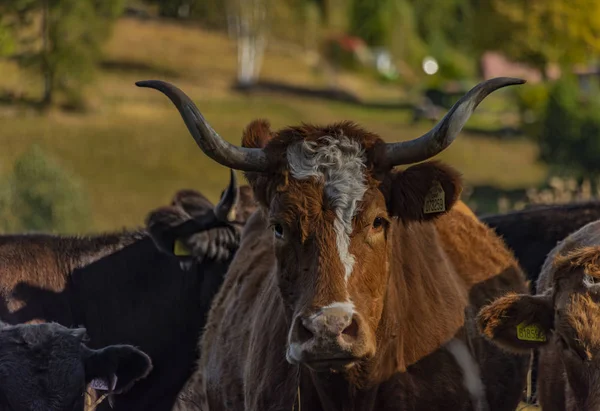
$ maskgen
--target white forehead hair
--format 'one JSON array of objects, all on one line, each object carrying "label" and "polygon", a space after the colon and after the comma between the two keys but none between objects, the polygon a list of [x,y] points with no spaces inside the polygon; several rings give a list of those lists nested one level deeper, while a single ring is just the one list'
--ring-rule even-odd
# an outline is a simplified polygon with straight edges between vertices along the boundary
[{"label": "white forehead hair", "polygon": [[336,233],[336,243],[340,258],[345,268],[346,281],[351,275],[355,260],[353,255],[349,253],[350,234],[352,233],[352,220],[356,212],[357,206],[362,199],[367,189],[364,173],[365,165],[365,152],[360,143],[345,136],[340,132],[340,136],[324,136],[317,141],[303,141],[290,145],[287,150],[287,159],[292,177],[298,180],[303,180],[314,177],[323,182],[325,195],[336,214],[334,229]]}]

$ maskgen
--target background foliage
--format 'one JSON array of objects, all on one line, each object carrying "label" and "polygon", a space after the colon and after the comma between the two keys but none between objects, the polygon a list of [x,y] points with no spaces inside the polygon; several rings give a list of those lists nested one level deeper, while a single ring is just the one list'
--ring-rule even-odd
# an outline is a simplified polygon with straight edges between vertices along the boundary
[{"label": "background foliage", "polygon": [[[420,120],[413,115],[424,105],[425,91],[449,103],[482,79],[481,63],[484,53],[494,51],[545,76],[541,81],[495,93],[480,106],[455,144],[439,157],[461,169],[469,186],[464,196],[478,211],[496,211],[499,194],[519,200],[533,187],[544,187],[557,174],[571,181],[596,181],[599,131],[597,90],[600,5],[590,0],[491,0],[485,3],[473,0],[316,0],[246,1],[245,14],[266,6],[266,18],[257,22],[252,36],[241,30],[241,8],[227,7],[239,1],[203,0],[0,0],[0,142],[0,175],[7,176],[0,185],[0,206],[6,230],[53,229],[72,232],[105,230],[140,225],[149,209],[168,203],[176,189],[198,188],[215,201],[227,181],[227,171],[199,153],[172,106],[159,94],[133,87],[136,80],[156,78],[173,82],[191,95],[216,129],[230,141],[239,144],[240,131],[254,118],[269,118],[275,128],[303,121],[321,123],[351,119],[392,142],[420,136],[431,126],[431,119]],[[23,156],[36,144],[45,148],[42,157],[50,159],[79,188],[50,196],[62,205],[26,193],[15,174]],[[375,56],[382,51],[389,54],[395,75],[384,76],[377,70]],[[41,211],[15,218],[15,212],[27,209],[15,197],[25,198]],[[436,74],[426,75],[422,66],[425,57],[434,58],[439,66]],[[78,222],[68,226],[58,210],[68,210]],[[359,36],[365,46],[352,49],[345,41]],[[242,93],[235,87],[245,69],[247,86]],[[88,209],[86,219],[76,213]],[[74,190],[84,193],[79,201]],[[27,185],[36,186],[30,176]]]},{"label": "background foliage", "polygon": [[85,231],[90,222],[90,213],[88,200],[85,189],[80,179],[64,170],[55,160],[47,156],[38,146],[34,146],[17,159],[12,171],[0,186],[0,226],[5,230],[13,231],[70,232]]}]

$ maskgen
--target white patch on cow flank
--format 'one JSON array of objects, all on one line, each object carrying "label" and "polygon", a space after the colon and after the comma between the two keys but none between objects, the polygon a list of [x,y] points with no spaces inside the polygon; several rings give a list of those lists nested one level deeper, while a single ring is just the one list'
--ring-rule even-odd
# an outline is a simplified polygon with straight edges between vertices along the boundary
[{"label": "white patch on cow flank", "polygon": [[474,359],[465,343],[461,340],[454,338],[446,344],[446,349],[450,352],[461,369],[464,377],[464,385],[471,397],[474,411],[485,411],[489,410],[485,393],[485,388],[480,376],[479,366]]},{"label": "white patch on cow flank", "polygon": [[324,186],[324,194],[334,209],[336,214],[334,229],[336,233],[336,244],[341,261],[345,269],[345,280],[348,281],[354,267],[355,257],[349,252],[350,236],[352,232],[352,220],[356,212],[357,206],[362,199],[367,189],[364,176],[365,162],[365,153],[360,143],[340,134],[339,136],[322,136],[318,142],[312,141],[303,141],[289,146],[287,150],[287,159],[292,177],[298,180],[303,180],[314,177],[323,182]]}]

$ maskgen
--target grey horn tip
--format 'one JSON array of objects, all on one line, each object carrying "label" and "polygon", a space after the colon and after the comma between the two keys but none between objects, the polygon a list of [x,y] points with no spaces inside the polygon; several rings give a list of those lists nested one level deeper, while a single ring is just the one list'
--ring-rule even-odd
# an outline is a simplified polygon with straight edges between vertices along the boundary
[{"label": "grey horn tip", "polygon": [[157,88],[166,83],[160,80],[143,80],[141,81],[134,82],[137,87],[151,88]]},{"label": "grey horn tip", "polygon": [[507,77],[496,77],[498,78],[493,78],[484,82],[498,88],[514,85],[518,85],[526,83],[526,79]]}]

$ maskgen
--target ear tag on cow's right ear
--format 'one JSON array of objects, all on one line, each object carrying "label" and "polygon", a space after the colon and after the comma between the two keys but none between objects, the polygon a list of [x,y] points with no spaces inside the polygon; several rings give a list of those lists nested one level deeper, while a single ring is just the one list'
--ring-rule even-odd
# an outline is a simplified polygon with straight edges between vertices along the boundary
[{"label": "ear tag on cow's right ear", "polygon": [[535,324],[526,324],[524,321],[517,326],[517,338],[523,341],[542,342],[546,342],[546,336],[544,331],[539,325]]},{"label": "ear tag on cow's right ear", "polygon": [[117,383],[117,376],[115,375],[110,378],[110,388],[107,380],[102,378],[97,378],[93,379],[90,383],[90,387],[96,390],[103,391],[108,391],[112,392],[115,388]]},{"label": "ear tag on cow's right ear", "polygon": [[190,250],[185,246],[181,240],[177,239],[176,239],[174,243],[173,252],[175,256],[190,256],[191,254]]},{"label": "ear tag on cow's right ear", "polygon": [[438,181],[434,181],[428,193],[425,197],[423,210],[424,214],[437,213],[446,211],[445,202],[445,193],[441,185]]}]

